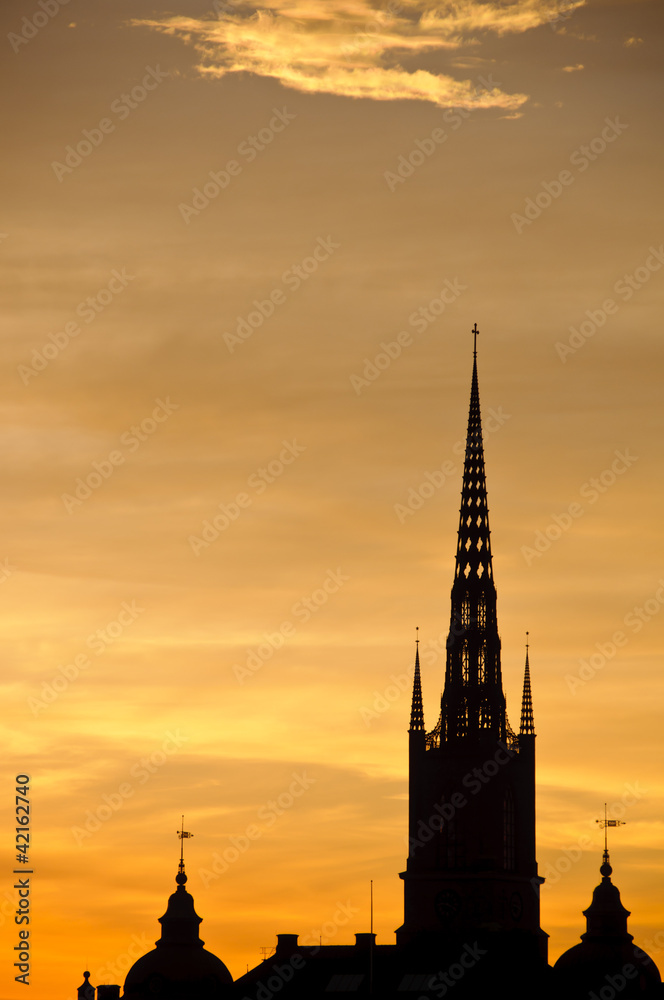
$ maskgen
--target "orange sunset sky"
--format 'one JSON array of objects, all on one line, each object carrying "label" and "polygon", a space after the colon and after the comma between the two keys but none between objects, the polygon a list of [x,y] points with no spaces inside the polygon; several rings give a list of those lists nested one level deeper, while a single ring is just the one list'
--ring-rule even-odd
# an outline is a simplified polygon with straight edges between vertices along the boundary
[{"label": "orange sunset sky", "polygon": [[3,778],[0,789],[4,865],[0,890],[1,1000],[27,995],[14,978],[14,776],[31,775],[31,997],[72,999],[87,967],[93,983],[122,982],[130,963],[153,945],[177,869],[179,816],[185,815],[187,871],[207,946],[238,976],[284,931],[346,944],[369,927],[369,882],[373,879],[378,943],[390,943],[401,918],[407,799],[407,731],[416,625],[420,630],[426,726],[438,721],[472,363],[472,326],[479,324],[478,361],[504,683],[511,725],[518,729],[525,637],[529,630],[538,754],[538,858],[543,875],[542,916],[553,959],[578,939],[601,861],[603,807],[628,824],[611,835],[612,864],[636,941],[664,968],[664,741],[661,385],[663,8],[656,0],[268,0],[259,8],[246,0],[6,0],[2,12],[5,159],[0,233],[3,291],[1,586]]}]

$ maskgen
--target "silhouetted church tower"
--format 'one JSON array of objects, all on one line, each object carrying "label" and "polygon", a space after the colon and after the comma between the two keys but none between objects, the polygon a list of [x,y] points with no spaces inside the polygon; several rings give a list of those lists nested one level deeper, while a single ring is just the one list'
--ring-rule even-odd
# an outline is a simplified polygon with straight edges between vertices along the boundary
[{"label": "silhouetted church tower", "polygon": [[512,944],[546,960],[547,936],[539,927],[539,884],[535,854],[535,737],[527,650],[519,736],[510,729],[502,685],[500,649],[491,551],[478,382],[475,326],[475,346],[463,480],[445,676],[439,721],[430,733],[425,731],[419,658],[417,651],[409,739],[409,854],[404,878],[404,922],[397,932],[398,945],[435,945],[437,941],[489,939],[510,952]]}]

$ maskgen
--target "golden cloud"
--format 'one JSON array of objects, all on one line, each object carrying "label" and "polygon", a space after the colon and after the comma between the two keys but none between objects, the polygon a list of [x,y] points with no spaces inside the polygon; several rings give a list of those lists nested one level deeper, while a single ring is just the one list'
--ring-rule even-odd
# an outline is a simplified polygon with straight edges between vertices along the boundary
[{"label": "golden cloud", "polygon": [[179,37],[196,48],[202,58],[197,68],[203,74],[218,77],[241,71],[278,79],[283,85],[300,91],[379,100],[423,100],[445,107],[517,109],[528,99],[524,94],[505,94],[491,80],[475,83],[422,69],[404,70],[397,59],[409,59],[438,50],[454,50],[478,44],[478,35],[489,32],[499,35],[523,32],[568,15],[586,0],[516,0],[506,3],[452,0],[431,5],[420,0],[393,0],[382,9],[372,0],[266,0],[260,10],[247,0],[225,3],[216,0],[208,18],[173,16],[131,22]]}]

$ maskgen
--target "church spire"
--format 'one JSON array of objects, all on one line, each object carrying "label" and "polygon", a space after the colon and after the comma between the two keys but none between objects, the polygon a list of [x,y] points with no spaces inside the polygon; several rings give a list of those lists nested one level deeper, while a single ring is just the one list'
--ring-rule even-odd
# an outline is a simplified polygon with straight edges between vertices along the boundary
[{"label": "church spire", "polygon": [[[528,651],[530,646],[526,640],[526,652],[524,678],[521,713],[520,728],[520,735],[535,735],[533,710]],[[527,631],[526,636],[530,634]]]},{"label": "church spire", "polygon": [[[484,576],[493,579],[485,472],[477,369],[477,353],[475,348],[474,356],[461,503],[455,573],[455,581],[463,577],[471,583],[481,581]],[[475,325],[473,332],[476,338],[478,332]]]},{"label": "church spire", "polygon": [[419,654],[419,629],[417,629],[416,650],[413,691],[410,724],[410,731],[424,731],[424,721]]},{"label": "church spire", "polygon": [[454,582],[452,587],[450,628],[447,644],[447,661],[441,720],[440,740],[483,733],[504,740],[508,734],[500,662],[500,641],[497,630],[496,593],[493,578],[477,367],[476,339],[479,332],[475,324],[473,367]]},{"label": "church spire", "polygon": [[[468,427],[455,572],[451,594],[451,610],[440,720],[430,733],[424,732],[419,657],[416,652],[409,739],[409,854],[404,879],[404,921],[398,932],[397,944],[431,949],[432,961],[476,935],[492,948],[497,963],[514,968],[515,976],[528,976],[530,957],[523,967],[524,954],[546,960],[546,937],[539,926],[539,879],[535,851],[535,736],[516,737],[508,725],[502,684],[495,590],[492,570],[476,354],[474,349]],[[506,948],[517,948],[514,962],[506,958]],[[460,795],[460,789],[470,789],[470,796]],[[477,325],[472,331],[476,346]]]}]

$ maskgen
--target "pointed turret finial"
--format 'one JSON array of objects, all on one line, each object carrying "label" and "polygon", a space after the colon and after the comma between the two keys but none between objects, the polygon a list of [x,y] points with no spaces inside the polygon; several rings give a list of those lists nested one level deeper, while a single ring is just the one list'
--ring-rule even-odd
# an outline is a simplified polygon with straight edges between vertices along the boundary
[{"label": "pointed turret finial", "polygon": [[472,332],[474,336],[474,359],[477,355],[477,337],[480,331],[477,329],[477,325],[475,322]]},{"label": "pointed turret finial", "polygon": [[421,678],[419,658],[419,627],[416,627],[416,650],[413,691],[411,712],[410,727],[409,731],[424,731],[423,701],[422,697]]},{"label": "pointed turret finial", "polygon": [[520,727],[520,735],[535,735],[531,685],[529,663],[529,632],[526,632],[526,651],[522,703]]},{"label": "pointed turret finial", "polygon": [[84,971],[83,975],[84,977],[84,981],[78,989],[77,992],[77,996],[78,1000],[93,1000],[95,993],[95,988],[89,981],[90,975],[91,975],[89,971]]}]

